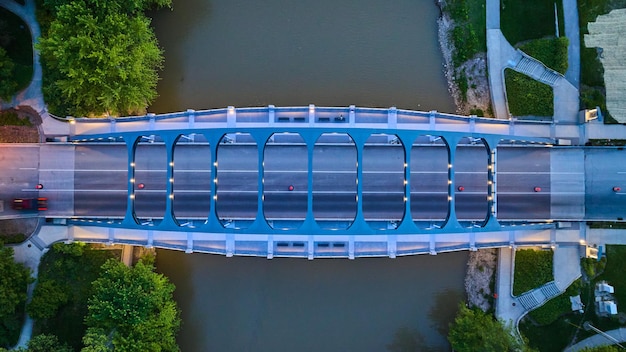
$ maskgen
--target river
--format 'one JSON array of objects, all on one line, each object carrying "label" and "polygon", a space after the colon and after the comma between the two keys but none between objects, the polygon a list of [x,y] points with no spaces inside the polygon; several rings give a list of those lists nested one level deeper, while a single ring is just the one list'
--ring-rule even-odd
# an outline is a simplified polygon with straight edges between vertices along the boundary
[{"label": "river", "polygon": [[[156,34],[165,53],[165,67],[158,85],[159,97],[149,110],[156,113],[235,106],[295,105],[390,107],[455,112],[442,70],[442,57],[438,46],[436,20],[440,12],[433,0],[321,0],[309,2],[221,0],[174,0],[174,11],[162,10],[150,14]],[[467,259],[467,252],[399,258],[363,258],[354,260],[233,258],[159,250],[157,266],[177,287],[175,297],[182,309],[183,322],[178,341],[182,351],[376,351],[450,350],[445,338],[445,329],[452,320],[463,294],[463,281]]]}]

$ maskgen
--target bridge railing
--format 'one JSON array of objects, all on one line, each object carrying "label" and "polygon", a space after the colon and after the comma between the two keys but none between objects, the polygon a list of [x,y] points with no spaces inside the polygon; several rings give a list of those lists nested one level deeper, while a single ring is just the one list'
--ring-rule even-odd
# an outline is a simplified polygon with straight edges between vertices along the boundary
[{"label": "bridge railing", "polygon": [[344,127],[439,130],[476,133],[518,134],[536,136],[546,136],[552,123],[548,121],[507,120],[445,113],[434,111],[416,111],[407,109],[358,107],[354,106],[342,107],[318,107],[314,105],[304,106],[278,107],[271,105],[264,107],[249,107],[237,108],[233,107],[205,110],[191,110],[162,114],[147,114],[142,116],[99,118],[72,118],[60,119],[72,123],[71,134],[75,136],[82,135],[127,132],[221,127],[223,128],[238,128],[277,126],[312,127]]}]

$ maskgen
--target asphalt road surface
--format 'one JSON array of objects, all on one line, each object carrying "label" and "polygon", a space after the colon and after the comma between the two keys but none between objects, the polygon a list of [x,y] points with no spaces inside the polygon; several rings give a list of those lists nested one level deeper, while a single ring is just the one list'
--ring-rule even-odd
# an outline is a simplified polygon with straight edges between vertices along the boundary
[{"label": "asphalt road surface", "polygon": [[[216,175],[211,175],[211,154],[208,145],[181,143],[174,149],[174,210],[176,218],[205,218],[210,211],[211,185],[217,175],[217,194],[216,210],[219,217],[225,219],[250,219],[256,216],[259,197],[257,146],[248,144],[222,144],[218,150]],[[550,148],[499,147],[497,151],[497,212],[499,219],[550,219]],[[128,167],[127,152],[124,145],[80,145],[76,147],[74,212],[76,216],[124,216],[128,194]],[[267,144],[264,157],[263,210],[267,219],[304,219],[307,210],[308,162],[306,145]],[[357,173],[355,147],[350,144],[318,145],[314,148],[312,184],[313,192],[312,206],[316,219],[341,220],[353,219],[356,213]],[[366,220],[400,220],[404,213],[404,151],[401,146],[390,144],[367,145],[363,153],[362,203]],[[440,144],[413,146],[410,167],[411,215],[416,220],[442,220],[447,216],[448,198],[448,161],[446,148]],[[463,192],[456,192],[456,216],[462,220],[481,220],[487,216],[487,151],[481,144],[458,146],[454,168],[456,185],[465,187]],[[166,206],[167,164],[166,151],[163,145],[146,143],[139,146],[135,158],[135,211],[139,218],[162,217]],[[534,187],[541,187],[542,192],[533,192]],[[141,182],[143,189],[137,187]]]}]

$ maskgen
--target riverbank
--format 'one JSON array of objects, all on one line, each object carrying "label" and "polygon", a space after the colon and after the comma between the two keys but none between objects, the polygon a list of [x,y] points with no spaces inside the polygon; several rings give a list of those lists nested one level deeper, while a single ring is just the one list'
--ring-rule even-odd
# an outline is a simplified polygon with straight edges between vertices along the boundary
[{"label": "riverbank", "polygon": [[438,38],[440,47],[444,60],[444,72],[447,82],[448,90],[454,101],[457,113],[467,115],[473,114],[481,116],[493,116],[491,105],[489,82],[487,75],[487,66],[486,53],[484,52],[477,54],[457,67],[455,67],[452,57],[455,50],[455,45],[451,38],[454,29],[456,25],[446,8],[446,0],[437,0],[437,5],[440,9],[441,15],[437,21],[438,25]]}]

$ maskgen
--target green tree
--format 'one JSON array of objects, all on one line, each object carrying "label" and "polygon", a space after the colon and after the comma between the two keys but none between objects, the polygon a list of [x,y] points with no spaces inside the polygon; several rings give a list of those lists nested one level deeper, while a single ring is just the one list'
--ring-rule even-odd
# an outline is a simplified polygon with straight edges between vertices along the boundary
[{"label": "green tree", "polygon": [[453,350],[460,352],[465,352],[482,351],[486,352],[519,351],[531,351],[524,343],[515,337],[511,326],[506,326],[501,322],[496,320],[490,315],[477,308],[471,309],[467,308],[464,303],[461,302],[457,316],[450,327],[448,338]]},{"label": "green tree", "polygon": [[5,99],[9,99],[12,95],[16,93],[17,83],[14,77],[15,63],[9,58],[5,49],[0,46],[0,98]]},{"label": "green tree", "polygon": [[157,97],[156,86],[158,79],[157,70],[162,67],[163,56],[150,25],[150,20],[142,14],[131,16],[116,11],[99,13],[91,8],[87,2],[76,1],[58,6],[56,17],[51,24],[47,37],[40,39],[39,48],[48,70],[56,72],[54,82],[44,88],[47,95],[61,97],[70,110],[62,112],[77,115],[101,115],[105,113],[116,115],[142,112]]},{"label": "green tree", "polygon": [[53,317],[57,312],[59,307],[68,302],[70,289],[59,284],[55,280],[51,279],[49,280],[41,281],[36,285],[31,302],[27,305],[27,311],[30,316],[35,319],[47,319]]},{"label": "green tree", "polygon": [[12,248],[6,247],[0,241],[0,346],[8,346],[16,343],[21,327],[21,320],[25,302],[27,298],[27,286],[32,280],[30,276],[30,270],[20,263],[14,262],[14,252]]},{"label": "green tree", "polygon": [[60,343],[58,339],[55,335],[44,334],[40,334],[32,338],[28,343],[28,349],[18,348],[16,352],[73,352],[72,348],[71,348],[65,344]]},{"label": "green tree", "polygon": [[111,259],[103,265],[103,275],[93,283],[95,294],[89,301],[89,313],[86,318],[86,322],[89,328],[83,341],[86,347],[83,351],[95,352],[104,350],[108,346],[117,351],[179,351],[175,337],[180,324],[179,311],[172,296],[174,287],[165,276],[154,272],[154,266],[140,261],[135,267],[129,268],[119,261]]}]

